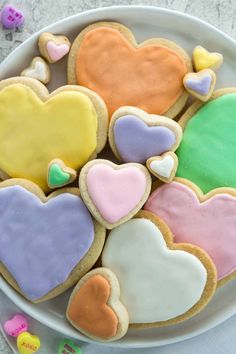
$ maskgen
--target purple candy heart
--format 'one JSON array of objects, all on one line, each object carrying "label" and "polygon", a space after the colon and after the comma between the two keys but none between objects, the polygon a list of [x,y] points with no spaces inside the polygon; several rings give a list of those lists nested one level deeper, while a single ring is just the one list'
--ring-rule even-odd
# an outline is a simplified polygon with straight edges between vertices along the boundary
[{"label": "purple candy heart", "polygon": [[4,28],[9,29],[13,29],[22,26],[24,22],[24,14],[20,11],[16,9],[12,6],[11,5],[7,5],[2,9],[1,14],[1,22]]},{"label": "purple candy heart", "polygon": [[50,199],[45,204],[35,195],[20,186],[13,186],[0,189],[0,260],[5,266],[17,282],[20,288],[29,299],[34,300],[41,298],[57,286],[65,282],[71,272],[88,251],[94,239],[94,225],[91,217],[81,198],[69,193],[64,193]]},{"label": "purple candy heart", "polygon": [[132,162],[145,163],[147,159],[151,157],[156,155],[160,155],[165,152],[170,150],[176,142],[176,137],[172,130],[166,127],[162,126],[149,126],[143,121],[136,116],[130,115],[126,115],[117,119],[114,125],[114,139],[117,151],[124,162]]},{"label": "purple candy heart", "polygon": [[206,95],[209,93],[212,81],[212,78],[210,74],[205,74],[204,76],[193,78],[195,77],[190,77],[186,79],[185,83],[186,87],[202,95]]}]

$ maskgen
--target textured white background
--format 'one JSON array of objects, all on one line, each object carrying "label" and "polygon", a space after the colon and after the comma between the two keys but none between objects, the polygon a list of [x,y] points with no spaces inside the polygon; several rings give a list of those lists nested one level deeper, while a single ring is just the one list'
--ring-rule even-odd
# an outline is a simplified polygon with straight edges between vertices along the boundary
[{"label": "textured white background", "polygon": [[[26,19],[25,25],[21,32],[4,31],[0,29],[0,62],[17,46],[32,34],[45,26],[65,17],[84,11],[98,7],[121,5],[151,5],[169,8],[190,14],[202,19],[222,30],[236,39],[236,0],[158,0],[122,0],[118,1],[114,0],[18,0],[4,1],[0,0],[0,9],[7,3],[14,5],[20,9],[25,13]],[[0,334],[0,354],[8,354],[12,353]],[[230,354],[232,353],[225,353],[220,344],[217,351],[219,353]],[[221,328],[227,331],[224,324]],[[197,352],[189,351],[189,354]],[[169,353],[168,348],[165,353]],[[211,354],[216,354],[216,350],[215,352]],[[205,335],[203,335],[202,341]],[[158,349],[154,352],[158,352]]]}]

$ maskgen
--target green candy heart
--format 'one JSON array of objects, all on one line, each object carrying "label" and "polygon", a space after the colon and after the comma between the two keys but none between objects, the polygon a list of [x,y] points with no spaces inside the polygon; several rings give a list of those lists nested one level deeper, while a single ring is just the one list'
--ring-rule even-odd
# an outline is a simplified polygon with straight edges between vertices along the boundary
[{"label": "green candy heart", "polygon": [[82,354],[81,349],[72,341],[68,339],[66,339],[61,341],[60,341],[59,345],[59,349],[58,354]]},{"label": "green candy heart", "polygon": [[183,139],[177,152],[179,160],[179,164],[176,176],[185,178],[193,182],[200,187],[203,192],[206,193],[213,189],[220,187],[231,187],[236,188],[236,93],[229,93],[208,102],[197,111],[187,124],[184,130]]},{"label": "green candy heart", "polygon": [[71,177],[69,173],[63,171],[62,167],[58,164],[57,163],[53,163],[50,167],[49,169],[48,178],[48,182],[49,186],[54,187],[59,187],[69,183]]}]

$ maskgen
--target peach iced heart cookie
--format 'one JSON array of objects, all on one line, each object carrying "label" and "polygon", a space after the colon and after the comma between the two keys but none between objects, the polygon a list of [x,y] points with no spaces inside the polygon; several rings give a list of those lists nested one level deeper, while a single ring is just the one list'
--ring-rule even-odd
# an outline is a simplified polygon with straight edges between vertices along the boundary
[{"label": "peach iced heart cookie", "polygon": [[139,211],[147,199],[151,188],[151,178],[147,169],[142,165],[133,163],[120,165],[117,165],[107,160],[95,160],[88,163],[82,168],[79,179],[79,185],[81,194],[84,201],[94,218],[107,228],[111,229],[129,219],[138,211]]},{"label": "peach iced heart cookie", "polygon": [[[214,294],[217,282],[216,271],[213,263],[206,253],[197,247],[192,245],[173,243],[173,236],[165,223],[149,212],[141,211],[135,218],[130,220],[111,231],[106,242],[102,255],[102,265],[112,270],[117,277],[121,290],[121,300],[129,314],[130,324],[135,327],[150,327],[170,325],[186,320],[204,308]],[[117,250],[120,255],[117,257]]]},{"label": "peach iced heart cookie", "polygon": [[109,126],[109,142],[113,152],[118,159],[125,162],[135,162],[145,164],[147,159],[153,156],[160,155],[168,151],[175,151],[179,146],[182,136],[182,129],[178,123],[166,117],[162,116],[148,114],[142,110],[135,107],[121,107],[112,116]]},{"label": "peach iced heart cookie", "polygon": [[105,240],[105,229],[92,218],[81,198],[77,188],[66,188],[53,193],[46,197],[40,188],[27,180],[19,179],[10,179],[0,183],[0,273],[15,289],[32,302],[39,302],[47,300],[60,294],[76,283],[93,266],[100,254]]},{"label": "peach iced heart cookie", "polygon": [[67,309],[67,318],[73,326],[86,335],[91,338],[102,341],[114,341],[124,336],[128,329],[129,321],[127,311],[119,299],[120,297],[120,289],[118,281],[114,273],[106,268],[98,268],[91,271],[82,278],[76,286],[71,295]]},{"label": "peach iced heart cookie", "polygon": [[160,217],[168,224],[174,235],[175,242],[184,242],[194,244],[202,248],[209,254],[216,266],[217,270],[219,283],[221,284],[230,279],[236,275],[236,258],[235,254],[236,240],[235,228],[236,218],[236,193],[235,189],[223,188],[216,189],[205,195],[192,183],[184,179],[176,178],[172,183],[159,187],[150,196],[144,208]]},{"label": "peach iced heart cookie", "polygon": [[51,33],[45,32],[44,32],[40,35],[38,43],[39,49],[39,50],[42,56],[50,63],[54,63],[60,60],[66,55],[69,53],[70,47],[70,42],[68,38],[64,36],[60,35],[55,35]]},{"label": "peach iced heart cookie", "polygon": [[185,105],[188,95],[185,90],[183,84],[183,78],[188,72],[192,70],[191,61],[186,52],[175,43],[165,39],[155,38],[147,40],[139,44],[136,41],[131,31],[126,27],[120,24],[111,22],[99,22],[89,26],[82,31],[75,40],[72,46],[69,57],[68,66],[68,79],[69,83],[82,85],[91,89],[98,93],[104,100],[108,108],[110,117],[115,110],[122,106],[133,106],[138,107],[152,114],[165,114],[171,118],[175,117]]},{"label": "peach iced heart cookie", "polygon": [[0,82],[0,166],[3,178],[10,177],[25,178],[39,185],[44,191],[48,191],[47,178],[48,165],[55,159],[60,159],[70,168],[78,170],[90,159],[100,152],[105,145],[107,132],[107,113],[105,105],[98,95],[85,88],[74,86],[65,86],[58,89],[49,95],[47,89],[36,80],[21,77],[4,80]]}]

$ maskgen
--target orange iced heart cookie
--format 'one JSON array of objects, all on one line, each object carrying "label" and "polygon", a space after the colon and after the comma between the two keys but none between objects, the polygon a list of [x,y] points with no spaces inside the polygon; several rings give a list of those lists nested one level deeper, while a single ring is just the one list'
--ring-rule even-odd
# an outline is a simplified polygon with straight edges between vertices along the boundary
[{"label": "orange iced heart cookie", "polygon": [[187,96],[183,86],[183,78],[191,67],[190,61],[186,53],[174,43],[163,39],[152,39],[144,42],[138,45],[130,31],[122,25],[111,23],[99,23],[88,27],[78,36],[73,45],[69,60],[68,75],[69,83],[75,83],[89,88],[98,93],[104,100],[107,106],[110,115],[118,108],[122,106],[136,106],[150,113],[163,114],[170,111],[168,116],[174,117],[185,103]]}]

